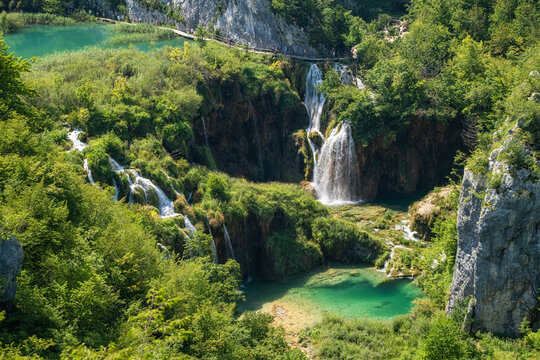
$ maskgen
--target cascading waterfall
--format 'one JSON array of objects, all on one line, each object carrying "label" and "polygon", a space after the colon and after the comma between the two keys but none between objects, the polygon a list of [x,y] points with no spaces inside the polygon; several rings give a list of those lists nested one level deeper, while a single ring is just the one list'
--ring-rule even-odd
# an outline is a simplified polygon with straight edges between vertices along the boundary
[{"label": "cascading waterfall", "polygon": [[236,259],[235,256],[231,241],[230,236],[228,232],[227,228],[225,224],[223,224],[223,229],[225,241],[226,243],[230,258],[235,259]]},{"label": "cascading waterfall", "polygon": [[79,136],[83,131],[79,129],[75,129],[70,132],[68,132],[68,139],[72,141],[73,145],[70,151],[75,150],[82,152],[88,145],[81,141],[80,142]]},{"label": "cascading waterfall", "polygon": [[213,235],[212,232],[209,222],[208,214],[206,214],[206,219],[209,233],[212,239],[212,244],[211,242],[214,258],[214,262],[217,264],[219,262],[216,244],[215,245],[215,240]]},{"label": "cascading waterfall", "polygon": [[93,178],[91,170],[88,165],[88,161],[85,157],[83,164],[83,167],[87,173],[87,176],[90,183],[94,185],[95,183],[94,179]]},{"label": "cascading waterfall", "polygon": [[[120,175],[126,174],[129,182],[130,193],[129,196],[129,202],[133,203],[133,192],[140,188],[146,196],[148,192],[151,189],[155,192],[158,197],[158,208],[162,219],[178,216],[183,216],[185,221],[186,227],[192,235],[196,233],[196,229],[190,221],[185,215],[175,212],[174,207],[174,202],[168,198],[161,188],[157,186],[150,180],[141,176],[138,172],[132,169],[126,169],[115,160],[109,156],[109,162],[113,170]],[[117,183],[113,179],[113,184]]]},{"label": "cascading waterfall", "polygon": [[[307,129],[308,140],[314,157],[313,185],[321,202],[328,205],[337,205],[357,203],[359,200],[357,194],[357,171],[358,165],[355,145],[350,124],[346,122],[339,125],[334,129],[326,140],[320,130],[320,121],[324,104],[326,100],[324,94],[318,92],[317,85],[322,83],[322,73],[316,65],[312,64],[307,76],[306,85],[305,105],[310,119],[310,123]],[[311,138],[314,132],[323,139],[323,144],[319,149]],[[342,67],[337,67],[338,72],[343,72]]]}]

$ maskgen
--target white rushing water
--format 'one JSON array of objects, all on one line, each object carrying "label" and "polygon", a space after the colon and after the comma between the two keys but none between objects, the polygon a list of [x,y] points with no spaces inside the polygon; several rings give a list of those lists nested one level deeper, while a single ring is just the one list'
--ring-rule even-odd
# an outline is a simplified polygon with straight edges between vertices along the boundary
[{"label": "white rushing water", "polygon": [[[305,105],[310,119],[309,125],[307,129],[308,139],[314,158],[313,185],[318,195],[319,201],[327,205],[341,205],[358,203],[360,200],[357,195],[357,172],[358,165],[355,145],[350,124],[345,122],[333,129],[329,137],[325,139],[320,128],[320,123],[322,112],[326,99],[324,94],[318,92],[317,85],[322,83],[322,73],[316,65],[312,64],[307,76],[306,85]],[[310,138],[314,133],[318,134],[324,142],[320,148]],[[347,72],[340,67],[336,65],[336,71],[341,72]]]},{"label": "white rushing water", "polygon": [[[148,203],[148,192],[153,190],[158,197],[158,204],[156,204],[162,218],[168,218],[183,215],[174,211],[174,202],[168,198],[161,188],[157,186],[150,180],[142,176],[136,171],[132,169],[126,169],[117,162],[113,158],[109,157],[109,161],[113,170],[121,175],[123,174],[127,175],[130,189],[130,202],[132,202],[134,192],[139,189],[143,191],[143,192]],[[186,220],[186,226],[189,220],[184,216]]]},{"label": "white rushing water", "polygon": [[91,170],[88,165],[88,161],[85,157],[83,164],[83,167],[87,173],[87,175],[88,179],[91,184],[95,184],[95,182],[93,178]]},{"label": "white rushing water", "polygon": [[83,131],[79,129],[75,129],[69,132],[68,133],[68,139],[72,141],[73,145],[70,151],[75,150],[82,152],[88,145],[81,141],[80,142],[79,135],[84,132]]},{"label": "white rushing water", "polygon": [[314,171],[314,183],[321,202],[328,205],[339,205],[357,203],[359,200],[356,194],[357,182],[358,175],[357,170],[358,165],[357,160],[356,149],[352,135],[352,130],[350,124],[346,123],[342,123],[339,127],[334,128],[322,147]]},{"label": "white rushing water", "polygon": [[230,258],[235,259],[236,259],[235,256],[231,241],[230,236],[228,232],[227,228],[225,224],[223,224],[223,228],[225,241],[226,243]]}]

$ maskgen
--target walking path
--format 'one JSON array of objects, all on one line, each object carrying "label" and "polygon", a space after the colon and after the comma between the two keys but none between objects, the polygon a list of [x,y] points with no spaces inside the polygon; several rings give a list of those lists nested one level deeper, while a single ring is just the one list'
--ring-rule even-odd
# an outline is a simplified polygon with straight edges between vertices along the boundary
[{"label": "walking path", "polygon": [[[270,49],[251,47],[247,47],[244,45],[239,44],[218,34],[211,34],[211,37],[204,37],[203,40],[208,41],[215,41],[226,46],[232,47],[253,53],[275,56],[284,56],[295,59],[314,62],[325,61],[335,61],[344,59],[346,58],[330,57],[319,57],[307,55],[293,54],[288,52],[286,53]],[[171,31],[182,37],[194,40],[198,38],[195,34],[191,34],[177,29],[161,26],[157,26],[159,29]],[[137,24],[128,22],[115,20],[110,18],[96,17],[97,20],[110,23],[120,23],[133,25]]]}]

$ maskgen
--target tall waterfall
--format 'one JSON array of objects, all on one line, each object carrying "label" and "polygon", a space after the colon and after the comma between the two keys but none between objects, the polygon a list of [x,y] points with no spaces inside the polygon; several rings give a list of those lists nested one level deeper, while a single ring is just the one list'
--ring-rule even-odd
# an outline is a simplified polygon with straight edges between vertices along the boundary
[{"label": "tall waterfall", "polygon": [[236,259],[235,256],[231,241],[230,236],[228,232],[227,228],[225,224],[223,224],[223,228],[224,236],[227,247],[229,254],[229,255],[232,259]]},{"label": "tall waterfall", "polygon": [[[357,187],[358,165],[355,145],[350,124],[346,122],[339,125],[333,129],[329,137],[325,139],[320,128],[320,121],[324,104],[326,100],[324,94],[318,92],[317,85],[322,83],[322,73],[316,65],[312,64],[307,76],[305,101],[304,102],[310,119],[310,123],[307,129],[308,140],[314,157],[313,185],[321,202],[327,205],[337,205],[357,203],[359,199],[357,195]],[[323,139],[323,144],[319,149],[309,136],[315,132]]]},{"label": "tall waterfall", "polygon": [[358,172],[356,149],[352,135],[352,130],[349,123],[343,123],[334,128],[322,147],[317,163],[314,169],[314,183],[319,196],[319,200],[323,203],[333,205],[352,203],[358,202],[358,198],[356,194]]}]

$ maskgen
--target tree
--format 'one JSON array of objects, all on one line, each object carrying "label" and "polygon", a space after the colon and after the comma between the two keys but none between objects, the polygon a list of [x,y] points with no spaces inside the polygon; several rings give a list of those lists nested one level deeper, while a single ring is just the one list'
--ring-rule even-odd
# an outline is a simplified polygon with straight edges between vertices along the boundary
[{"label": "tree", "polygon": [[22,114],[27,114],[31,111],[23,104],[22,97],[34,94],[34,90],[21,79],[22,74],[29,71],[31,63],[27,60],[23,60],[14,56],[13,53],[8,53],[8,47],[0,33],[0,120],[5,120],[9,112],[13,111]]}]

